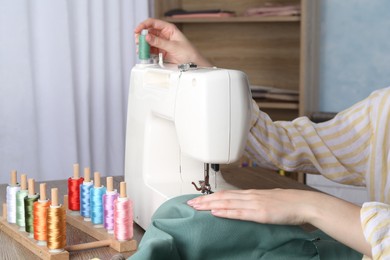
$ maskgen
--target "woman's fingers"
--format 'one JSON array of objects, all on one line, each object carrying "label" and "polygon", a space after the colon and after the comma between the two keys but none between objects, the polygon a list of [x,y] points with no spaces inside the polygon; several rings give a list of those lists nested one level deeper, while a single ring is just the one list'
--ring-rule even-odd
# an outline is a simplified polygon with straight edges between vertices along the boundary
[{"label": "woman's fingers", "polygon": [[176,30],[176,26],[170,23],[164,21],[151,18],[148,19],[140,23],[134,30],[135,33],[137,34],[141,33],[142,30],[145,29],[156,31],[157,30],[162,31],[160,30],[171,31],[169,30],[173,31]]},{"label": "woman's fingers", "polygon": [[233,199],[228,199],[214,200],[201,202],[193,204],[192,207],[198,210],[202,210],[221,209],[253,209],[255,205],[252,201],[248,200],[244,200],[239,197],[237,197]]},{"label": "woman's fingers", "polygon": [[200,196],[191,200],[187,202],[189,205],[194,204],[204,203],[209,201],[220,200],[233,199],[237,199],[238,197],[242,200],[251,200],[256,199],[253,197],[260,195],[267,196],[267,194],[271,194],[269,190],[230,190],[226,191],[222,191],[218,192],[205,196]]}]

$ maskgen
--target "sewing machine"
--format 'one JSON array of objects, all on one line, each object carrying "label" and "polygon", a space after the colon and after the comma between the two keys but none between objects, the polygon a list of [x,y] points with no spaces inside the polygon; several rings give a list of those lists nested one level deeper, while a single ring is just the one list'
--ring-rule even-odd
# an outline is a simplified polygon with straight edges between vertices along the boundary
[{"label": "sewing machine", "polygon": [[244,149],[249,131],[251,112],[251,95],[246,75],[240,71],[215,68],[198,68],[194,63],[180,65],[156,64],[138,64],[132,69],[129,90],[125,164],[125,178],[129,196],[133,201],[134,221],[146,230],[150,222],[151,218],[156,209],[167,199],[183,194],[200,193],[207,194],[227,186],[210,184],[210,163],[217,172],[217,164],[229,164],[239,159]]}]

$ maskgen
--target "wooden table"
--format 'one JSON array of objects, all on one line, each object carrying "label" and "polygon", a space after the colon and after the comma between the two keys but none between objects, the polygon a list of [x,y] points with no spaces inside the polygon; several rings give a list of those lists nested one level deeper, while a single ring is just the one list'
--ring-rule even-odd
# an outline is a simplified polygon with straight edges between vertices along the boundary
[{"label": "wooden table", "polygon": [[[259,189],[286,188],[312,190],[310,187],[295,181],[286,177],[282,177],[276,173],[258,168],[225,167],[221,170],[224,178],[228,183],[232,184],[241,189]],[[25,259],[34,260],[40,258],[1,231],[0,232],[0,259],[4,260]],[[100,259],[110,259],[119,253],[108,247],[93,249],[70,253],[70,259],[90,259],[96,257]],[[71,245],[95,241],[96,240],[87,234],[67,224],[67,244]],[[54,181],[46,182],[48,192],[51,188],[58,187],[61,199],[67,192],[67,181]],[[144,230],[134,223],[134,239],[139,242],[144,234]],[[0,184],[0,206],[5,202],[6,190],[6,184]],[[114,179],[114,187],[118,190],[120,181],[123,181],[123,176],[116,176]],[[120,253],[125,257],[131,256],[134,252]],[[102,181],[104,185],[106,181]]]}]

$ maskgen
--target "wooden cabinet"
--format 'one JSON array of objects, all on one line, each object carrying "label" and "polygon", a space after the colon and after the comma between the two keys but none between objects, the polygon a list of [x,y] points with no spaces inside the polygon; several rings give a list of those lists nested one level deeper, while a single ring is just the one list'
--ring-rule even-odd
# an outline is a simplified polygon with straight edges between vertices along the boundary
[{"label": "wooden cabinet", "polygon": [[[306,73],[314,73],[315,68],[311,67],[308,62],[312,57],[313,51],[310,47],[310,41],[306,38],[315,28],[310,21],[315,16],[316,4],[309,0],[281,0],[277,1],[249,0],[232,1],[222,0],[155,0],[155,16],[159,18],[176,24],[205,57],[218,67],[242,70],[247,74],[251,85],[269,86],[299,91],[299,102],[283,102],[271,100],[263,100],[258,103],[259,107],[270,115],[273,120],[290,120],[302,115],[308,114],[306,104],[314,102],[312,91],[307,86],[311,81],[311,76]],[[242,16],[247,8],[263,5],[267,2],[278,4],[301,5],[301,16],[280,16],[254,17]],[[236,13],[236,17],[212,18],[172,18],[164,17],[164,12],[177,8],[190,11],[194,10],[217,9],[232,11]],[[306,15],[310,12],[310,16]]]},{"label": "wooden cabinet", "polygon": [[[263,100],[258,103],[260,108],[271,116],[275,120],[291,120],[300,115],[306,115],[308,112],[305,105],[313,94],[307,88],[306,61],[310,47],[306,37],[308,30],[314,26],[307,23],[313,15],[307,16],[308,10],[313,11],[311,5],[315,5],[309,0],[287,0],[281,1],[245,0],[237,1],[215,0],[155,0],[155,16],[159,18],[176,24],[205,57],[218,67],[242,70],[248,75],[249,80],[252,85],[268,86],[299,91],[299,102],[276,102],[272,100]],[[256,17],[242,16],[248,8],[262,5],[266,3],[301,5],[301,16],[278,16]],[[220,9],[236,12],[236,17],[212,18],[174,18],[164,17],[164,13],[175,8],[190,10]]]}]

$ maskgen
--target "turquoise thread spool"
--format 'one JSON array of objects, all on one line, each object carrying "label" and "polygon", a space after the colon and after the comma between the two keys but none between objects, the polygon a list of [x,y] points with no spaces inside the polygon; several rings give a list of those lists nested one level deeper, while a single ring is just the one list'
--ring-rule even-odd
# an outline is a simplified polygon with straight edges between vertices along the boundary
[{"label": "turquoise thread spool", "polygon": [[141,35],[139,37],[139,50],[138,48],[139,59],[141,63],[150,63],[150,46],[146,40],[145,38],[148,33],[148,30],[145,29],[141,31]]},{"label": "turquoise thread spool", "polygon": [[104,222],[103,219],[104,215],[103,208],[103,196],[106,192],[106,188],[102,186],[97,188],[95,187],[90,190],[90,193],[91,221],[96,227],[102,227]]}]

